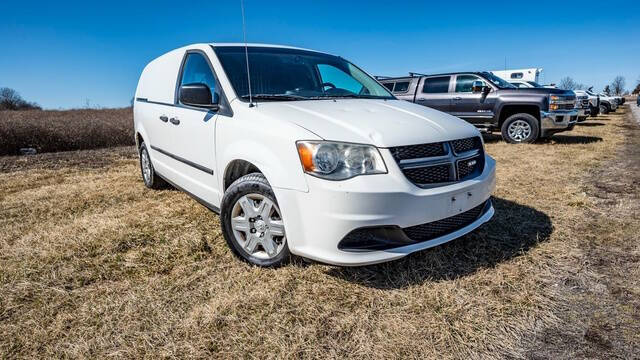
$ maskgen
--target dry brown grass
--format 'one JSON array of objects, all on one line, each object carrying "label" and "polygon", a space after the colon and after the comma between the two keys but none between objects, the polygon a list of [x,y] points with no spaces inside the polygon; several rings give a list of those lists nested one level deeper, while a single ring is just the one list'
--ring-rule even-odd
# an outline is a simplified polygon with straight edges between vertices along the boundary
[{"label": "dry brown grass", "polygon": [[123,108],[121,109],[93,109],[30,111],[0,111],[0,155],[18,155],[21,148],[35,148],[39,153],[46,152],[93,149],[134,144],[132,108]]},{"label": "dry brown grass", "polygon": [[640,130],[624,121],[620,112],[594,120],[545,144],[513,146],[488,138],[487,150],[499,161],[495,219],[471,235],[395,262],[362,268],[341,268],[301,262],[276,270],[254,268],[234,258],[222,238],[217,217],[179,191],[149,191],[142,186],[133,148],[80,152],[22,158],[0,157],[0,324],[0,358],[25,357],[114,357],[391,358],[456,358],[633,357],[639,348],[640,271],[638,203],[640,172],[627,153],[632,146],[638,147]]}]

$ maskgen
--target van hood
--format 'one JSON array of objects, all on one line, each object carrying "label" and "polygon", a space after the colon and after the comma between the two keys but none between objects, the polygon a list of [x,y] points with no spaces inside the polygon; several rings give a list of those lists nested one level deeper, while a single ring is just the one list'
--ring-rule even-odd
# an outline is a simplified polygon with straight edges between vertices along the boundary
[{"label": "van hood", "polygon": [[257,105],[256,110],[268,117],[291,122],[309,131],[326,140],[370,144],[380,147],[388,147],[445,141],[475,136],[479,136],[479,131],[472,125],[454,116],[419,105],[399,100],[353,99],[338,99],[334,100],[318,100],[279,102],[262,102]]}]

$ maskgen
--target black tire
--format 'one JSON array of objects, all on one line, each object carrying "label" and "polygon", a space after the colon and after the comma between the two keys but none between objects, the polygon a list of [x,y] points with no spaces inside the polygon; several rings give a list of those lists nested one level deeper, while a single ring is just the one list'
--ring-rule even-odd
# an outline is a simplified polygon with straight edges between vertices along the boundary
[{"label": "black tire", "polygon": [[605,104],[600,104],[600,113],[604,114],[605,115],[609,113],[609,107]]},{"label": "black tire", "polygon": [[[519,113],[509,116],[503,123],[501,127],[502,138],[509,143],[532,143],[536,141],[540,135],[540,132],[538,123],[538,119],[531,115],[526,113]],[[529,129],[528,135],[523,138],[516,138],[511,135],[509,130],[510,126],[519,121],[523,121],[528,125]]]},{"label": "black tire", "polygon": [[[141,175],[144,183],[146,187],[151,189],[158,190],[167,188],[168,184],[160,177],[156,173],[150,158],[145,142],[141,142],[139,150],[139,162],[141,171]],[[148,160],[149,172],[149,176],[145,176],[145,165],[143,165],[143,159],[145,155]]]},{"label": "black tire", "polygon": [[265,197],[278,206],[275,195],[269,183],[262,173],[251,173],[240,178],[233,183],[229,187],[225,192],[221,204],[221,226],[224,237],[229,247],[236,256],[245,261],[251,264],[264,267],[279,267],[289,262],[291,257],[286,236],[282,239],[284,245],[278,254],[273,257],[268,259],[256,257],[248,252],[243,247],[238,241],[231,224],[233,208],[237,201],[246,195],[257,194]]}]

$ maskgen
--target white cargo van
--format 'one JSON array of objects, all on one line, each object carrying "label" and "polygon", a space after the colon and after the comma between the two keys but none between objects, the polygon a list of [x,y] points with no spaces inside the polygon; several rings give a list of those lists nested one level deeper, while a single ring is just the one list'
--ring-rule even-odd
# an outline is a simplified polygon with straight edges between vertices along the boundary
[{"label": "white cargo van", "polygon": [[235,254],[251,263],[264,266],[280,266],[293,254],[323,262],[341,265],[363,265],[396,259],[416,251],[438,245],[466,234],[490,219],[494,212],[490,197],[495,185],[495,160],[485,153],[482,139],[475,127],[460,119],[432,109],[398,100],[383,86],[355,65],[340,57],[298,48],[268,45],[216,44],[197,44],[174,50],[155,59],[144,68],[136,91],[134,109],[135,137],[139,149],[142,178],[147,188],[160,188],[167,182],[186,192],[213,211],[220,213],[224,237]]}]

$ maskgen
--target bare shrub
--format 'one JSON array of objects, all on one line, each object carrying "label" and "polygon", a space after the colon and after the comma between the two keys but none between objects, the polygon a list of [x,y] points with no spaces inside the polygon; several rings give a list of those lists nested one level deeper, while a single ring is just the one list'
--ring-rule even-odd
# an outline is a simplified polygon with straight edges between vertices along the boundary
[{"label": "bare shrub", "polygon": [[123,108],[121,109],[104,109],[98,110],[88,109],[57,111],[0,111],[0,155],[19,154],[19,149],[29,147],[34,148],[39,152],[51,152],[99,148],[134,144],[132,108]]}]

